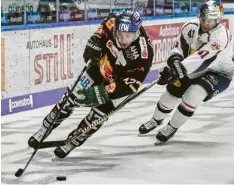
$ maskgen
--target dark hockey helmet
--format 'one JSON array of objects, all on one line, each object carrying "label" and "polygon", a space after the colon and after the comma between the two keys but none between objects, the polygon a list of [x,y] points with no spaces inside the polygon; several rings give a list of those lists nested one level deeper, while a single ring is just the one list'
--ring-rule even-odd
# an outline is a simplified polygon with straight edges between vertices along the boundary
[{"label": "dark hockey helmet", "polygon": [[114,33],[115,37],[116,37],[117,45],[122,48],[125,49],[129,46],[130,46],[132,42],[133,42],[139,37],[140,33],[140,28],[142,25],[142,21],[139,12],[129,9],[125,9],[117,16]]},{"label": "dark hockey helmet", "polygon": [[142,24],[142,20],[140,15],[139,12],[135,11],[131,9],[126,9],[122,11],[118,17],[117,21],[116,22],[116,30],[118,30],[128,32],[137,32],[140,28]]}]

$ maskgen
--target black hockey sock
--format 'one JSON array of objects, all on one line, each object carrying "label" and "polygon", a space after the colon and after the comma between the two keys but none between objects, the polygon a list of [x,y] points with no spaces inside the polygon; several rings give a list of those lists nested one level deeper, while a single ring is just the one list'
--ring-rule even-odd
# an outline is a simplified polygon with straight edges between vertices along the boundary
[{"label": "black hockey sock", "polygon": [[58,118],[54,122],[53,121],[57,115],[61,107],[61,103],[62,104],[64,100],[65,102],[66,97],[68,94],[68,92],[66,92],[61,99],[60,102],[55,105],[49,114],[45,117],[43,121],[43,125],[48,128],[53,122],[53,125],[53,129],[59,126],[63,120],[67,119],[73,112],[75,108],[74,102],[73,102],[72,98],[69,98],[66,103],[63,107],[63,109],[59,114]]},{"label": "black hockey sock", "polygon": [[79,146],[81,145],[98,130],[99,130],[102,125],[103,125],[103,121],[100,122],[101,123],[94,126],[95,123],[99,123],[100,119],[101,121],[105,116],[106,115],[113,110],[113,106],[112,102],[108,102],[108,103],[101,105],[92,108],[89,113],[80,123],[76,129],[71,132],[67,137],[71,139],[71,143],[75,146]]}]

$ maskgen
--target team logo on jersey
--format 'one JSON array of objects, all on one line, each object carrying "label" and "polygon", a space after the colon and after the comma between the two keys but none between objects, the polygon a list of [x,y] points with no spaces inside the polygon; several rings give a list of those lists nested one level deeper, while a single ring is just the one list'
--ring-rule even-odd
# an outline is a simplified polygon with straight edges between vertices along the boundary
[{"label": "team logo on jersey", "polygon": [[110,83],[109,85],[105,86],[106,91],[109,93],[113,93],[115,91],[116,87],[116,83],[114,82]]},{"label": "team logo on jersey", "polygon": [[119,54],[117,55],[117,59],[115,63],[117,65],[119,65],[126,66],[127,62],[124,56],[122,51],[120,51],[116,54]]},{"label": "team logo on jersey", "polygon": [[118,49],[116,48],[111,40],[108,40],[107,44],[106,45],[107,47],[115,58],[117,58],[118,53]]},{"label": "team logo on jersey", "polygon": [[110,40],[109,39],[106,45],[107,47],[115,58],[117,58],[116,63],[116,65],[120,65],[124,66],[127,64],[127,60],[126,62],[124,55],[123,57],[123,52],[118,50],[114,45],[112,41]]},{"label": "team logo on jersey", "polygon": [[207,82],[208,86],[209,84],[211,88],[214,92],[215,89],[215,86],[218,85],[218,79],[214,76],[209,74],[207,75],[206,76],[201,78],[203,80],[206,82]]},{"label": "team logo on jersey", "polygon": [[218,79],[213,75],[207,75],[207,78],[212,84],[217,85],[218,85]]},{"label": "team logo on jersey", "polygon": [[216,90],[213,94],[213,96],[211,97],[213,97],[219,94],[219,90]]},{"label": "team logo on jersey", "polygon": [[140,37],[140,42],[141,54],[141,58],[146,59],[148,58],[148,51],[146,41],[144,37]]},{"label": "team logo on jersey", "polygon": [[191,55],[196,52],[196,49],[195,49],[191,47],[190,51],[190,55]]},{"label": "team logo on jersey", "polygon": [[214,42],[211,46],[212,49],[215,50],[220,50],[220,45],[216,42]]},{"label": "team logo on jersey", "polygon": [[127,58],[131,58],[129,59],[134,60],[138,58],[139,56],[139,54],[135,46],[132,46],[127,50],[126,51]]},{"label": "team logo on jersey", "polygon": [[172,84],[177,87],[181,87],[181,84],[179,80],[176,81]]},{"label": "team logo on jersey", "polygon": [[139,67],[132,69],[128,70],[128,72],[140,71],[143,72],[145,71],[144,67]]}]

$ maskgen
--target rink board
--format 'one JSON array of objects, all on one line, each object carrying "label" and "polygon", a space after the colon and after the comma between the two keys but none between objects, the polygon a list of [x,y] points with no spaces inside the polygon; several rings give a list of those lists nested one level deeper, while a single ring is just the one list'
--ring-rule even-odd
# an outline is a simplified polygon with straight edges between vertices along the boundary
[{"label": "rink board", "polygon": [[[71,83],[78,76],[84,65],[82,56],[84,48],[88,38],[91,36],[98,25],[91,25],[71,26],[67,27],[31,29],[27,30],[8,31],[2,32],[1,45],[2,43],[2,67],[1,71],[2,77],[1,85],[2,105],[2,115],[5,115],[41,107],[53,104],[57,102],[66,89],[66,86]],[[181,30],[182,25],[187,21],[194,18],[183,18],[179,19],[145,21],[144,25],[153,45],[155,54],[152,69],[146,81],[149,82],[157,78],[157,70],[163,67],[178,34]],[[227,15],[224,20],[224,24],[234,32],[234,23],[231,19],[234,15]]]}]

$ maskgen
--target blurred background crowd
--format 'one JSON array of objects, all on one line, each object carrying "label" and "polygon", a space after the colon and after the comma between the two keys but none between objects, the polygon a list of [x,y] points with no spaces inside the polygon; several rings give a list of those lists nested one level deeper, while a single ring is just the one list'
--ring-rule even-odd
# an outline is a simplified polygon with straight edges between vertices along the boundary
[{"label": "blurred background crowd", "polygon": [[[95,20],[102,19],[108,16],[109,13],[112,12],[117,13],[121,11],[125,8],[133,8],[138,10],[141,15],[145,17],[154,16],[158,18],[166,16],[182,16],[190,14],[195,16],[200,5],[205,0],[139,0],[1,0],[1,25],[5,26],[27,24],[51,23],[70,22],[78,21]],[[234,0],[220,0],[220,2],[224,4],[225,12],[234,11]]]}]

